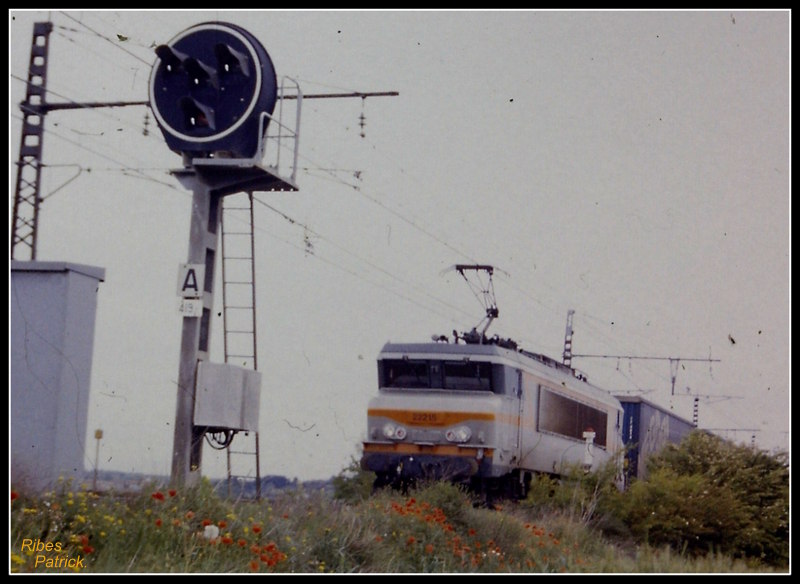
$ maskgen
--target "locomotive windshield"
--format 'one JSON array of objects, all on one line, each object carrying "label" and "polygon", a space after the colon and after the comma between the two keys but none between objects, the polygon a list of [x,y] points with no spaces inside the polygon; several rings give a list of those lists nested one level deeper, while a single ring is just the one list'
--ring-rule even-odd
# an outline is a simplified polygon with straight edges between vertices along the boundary
[{"label": "locomotive windshield", "polygon": [[503,384],[496,380],[502,375],[502,367],[486,362],[462,360],[455,361],[398,359],[385,359],[378,362],[380,386],[388,388],[411,388],[415,389],[426,388],[434,389],[499,392]]}]

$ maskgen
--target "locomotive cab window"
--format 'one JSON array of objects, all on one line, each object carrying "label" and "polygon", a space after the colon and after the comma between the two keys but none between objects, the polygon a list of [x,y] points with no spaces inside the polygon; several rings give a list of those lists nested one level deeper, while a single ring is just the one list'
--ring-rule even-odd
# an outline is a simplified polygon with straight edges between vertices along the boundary
[{"label": "locomotive cab window", "polygon": [[395,388],[418,389],[422,388],[467,391],[503,392],[502,366],[486,362],[461,360],[455,361],[396,359],[383,359],[378,362],[379,386],[386,388]]},{"label": "locomotive cab window", "polygon": [[492,367],[490,363],[482,362],[456,361],[450,362],[444,361],[444,388],[449,389],[483,391],[492,391]]},{"label": "locomotive cab window", "polygon": [[416,388],[426,388],[431,387],[431,382],[429,372],[429,365],[427,361],[419,361],[400,359],[392,359],[379,361],[379,379],[381,387]]},{"label": "locomotive cab window", "polygon": [[540,394],[539,417],[539,430],[554,433],[583,441],[583,431],[595,431],[594,445],[606,447],[607,421],[607,413],[548,390],[542,387]]}]

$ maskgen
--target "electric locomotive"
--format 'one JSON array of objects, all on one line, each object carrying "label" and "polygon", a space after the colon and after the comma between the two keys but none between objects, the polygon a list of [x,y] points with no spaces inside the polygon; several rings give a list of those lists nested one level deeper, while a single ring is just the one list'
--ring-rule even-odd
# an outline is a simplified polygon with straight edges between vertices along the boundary
[{"label": "electric locomotive", "polygon": [[[446,480],[468,484],[475,492],[524,499],[534,473],[558,475],[577,464],[594,471],[613,458],[621,463],[623,409],[619,401],[606,391],[594,386],[569,367],[549,357],[519,349],[512,340],[487,337],[484,330],[454,336],[454,343],[442,336],[429,343],[386,343],[378,357],[378,394],[368,404],[367,437],[363,444],[362,469],[376,473],[375,486],[405,486],[421,479]],[[486,310],[489,322],[498,315],[494,306]],[[491,269],[487,266],[455,266],[462,269]]]}]

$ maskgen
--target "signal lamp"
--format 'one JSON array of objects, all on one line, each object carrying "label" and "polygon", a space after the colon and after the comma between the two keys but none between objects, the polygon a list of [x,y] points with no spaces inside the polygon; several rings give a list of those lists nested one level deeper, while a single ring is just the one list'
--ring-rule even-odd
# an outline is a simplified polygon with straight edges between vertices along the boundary
[{"label": "signal lamp", "polygon": [[220,22],[207,22],[192,27],[179,34],[167,44],[158,46],[155,51],[157,57],[150,76],[150,105],[169,148],[175,152],[197,158],[214,156],[218,151],[237,158],[252,158],[257,152],[277,100],[277,81],[272,61],[261,43],[251,34],[237,25]]}]

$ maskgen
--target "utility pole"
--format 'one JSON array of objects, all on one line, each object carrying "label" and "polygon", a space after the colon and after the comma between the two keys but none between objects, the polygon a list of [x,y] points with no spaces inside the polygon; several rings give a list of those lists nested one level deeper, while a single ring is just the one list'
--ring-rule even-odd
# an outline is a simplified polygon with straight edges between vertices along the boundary
[{"label": "utility pole", "polygon": [[48,22],[34,23],[33,36],[25,99],[20,105],[23,117],[22,132],[17,170],[15,196],[13,210],[11,242],[11,259],[20,259],[15,249],[26,247],[31,260],[36,260],[37,232],[40,202],[40,185],[44,120],[46,112],[42,107],[46,100],[47,72],[50,34],[52,30],[52,23]]},{"label": "utility pole", "polygon": [[568,310],[563,353],[562,358],[562,363],[571,368],[572,352],[573,324],[573,317],[575,312],[572,308]]}]

